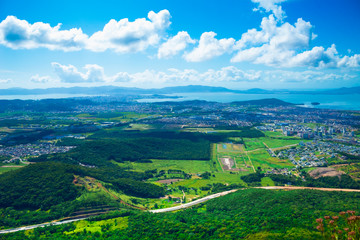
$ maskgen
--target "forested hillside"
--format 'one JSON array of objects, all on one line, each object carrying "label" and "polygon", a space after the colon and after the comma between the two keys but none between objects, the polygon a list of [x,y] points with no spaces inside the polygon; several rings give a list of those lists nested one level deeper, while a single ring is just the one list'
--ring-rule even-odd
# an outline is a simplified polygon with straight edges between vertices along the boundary
[{"label": "forested hillside", "polygon": [[[21,233],[6,235],[12,239],[32,239],[51,236],[52,239],[67,239],[71,236],[71,239],[245,239],[291,239],[295,240],[302,239],[321,239],[321,233],[316,230],[316,219],[325,215],[335,216],[341,211],[350,209],[359,212],[360,193],[328,192],[305,190],[283,191],[275,191],[256,189],[243,190],[220,198],[211,200],[202,205],[174,213],[154,214],[142,212],[130,214],[126,219],[127,224],[122,229],[114,230],[107,230],[103,227],[101,231],[91,232],[90,228],[83,227],[83,230],[74,235],[65,235],[63,231],[71,231],[75,229],[74,225],[70,225],[37,230],[30,234],[25,235]],[[341,229],[346,225],[342,220],[337,223]]]}]

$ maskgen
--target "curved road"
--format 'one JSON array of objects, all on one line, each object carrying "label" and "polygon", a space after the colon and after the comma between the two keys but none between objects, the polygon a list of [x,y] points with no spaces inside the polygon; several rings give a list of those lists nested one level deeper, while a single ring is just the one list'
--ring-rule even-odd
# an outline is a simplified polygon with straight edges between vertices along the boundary
[{"label": "curved road", "polygon": [[[226,195],[230,193],[235,192],[239,190],[244,190],[245,188],[235,189],[219,193],[213,194],[197,200],[188,203],[173,207],[161,209],[151,210],[147,211],[153,213],[158,213],[169,212],[179,210],[193,206],[218,197]],[[330,191],[354,192],[360,192],[360,190],[356,189],[348,189],[326,188],[306,187],[286,186],[269,186],[265,187],[258,187],[256,188],[271,190],[292,190],[307,189],[311,190]],[[88,218],[79,218],[70,220],[46,223],[16,228],[10,229],[0,230],[0,234],[2,234],[20,231],[34,229],[34,228],[58,225],[69,223],[86,219]]]},{"label": "curved road", "polygon": [[152,210],[149,210],[149,212],[156,213],[169,212],[178,210],[190,207],[201,203],[217,197],[223,196],[236,191],[240,189],[233,189],[235,190],[231,190],[219,193],[213,194],[197,200],[177,206],[168,208]]},{"label": "curved road", "polygon": [[45,223],[33,225],[21,227],[10,229],[0,230],[0,234],[10,233],[20,231],[26,230],[30,230],[35,228],[42,227],[58,225],[69,223],[86,219],[87,218],[78,218],[80,219],[75,219],[63,221],[55,222]]}]

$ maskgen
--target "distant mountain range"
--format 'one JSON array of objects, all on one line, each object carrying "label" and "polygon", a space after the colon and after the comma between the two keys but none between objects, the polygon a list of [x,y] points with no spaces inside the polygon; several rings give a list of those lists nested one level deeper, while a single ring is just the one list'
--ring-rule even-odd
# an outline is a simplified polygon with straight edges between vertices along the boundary
[{"label": "distant mountain range", "polygon": [[132,88],[111,86],[93,87],[82,87],[60,88],[36,89],[13,88],[5,89],[0,89],[0,95],[31,95],[54,94],[77,94],[100,95],[133,95],[152,94],[156,95],[163,94],[192,93],[209,93],[223,92],[247,94],[317,94],[335,95],[354,94],[360,94],[360,87],[342,88],[326,90],[298,91],[300,90],[268,90],[256,88],[245,90],[234,90],[222,87],[216,87],[196,85],[191,85],[187,86],[168,87],[157,89],[150,89]]}]

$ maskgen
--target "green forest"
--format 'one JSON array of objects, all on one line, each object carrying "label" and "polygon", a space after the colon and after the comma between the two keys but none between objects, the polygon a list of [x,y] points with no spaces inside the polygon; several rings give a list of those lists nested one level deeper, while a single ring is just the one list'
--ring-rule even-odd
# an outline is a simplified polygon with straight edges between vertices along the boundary
[{"label": "green forest", "polygon": [[[127,224],[121,229],[113,230],[108,230],[111,226],[101,228],[102,230],[93,232],[85,225],[84,229],[74,234],[69,235],[65,234],[75,229],[74,223],[55,227],[40,228],[25,234],[21,232],[12,234],[2,235],[3,239],[118,239],[244,239],[315,239],[322,239],[321,234],[316,228],[317,224],[316,219],[325,216],[337,216],[341,211],[351,210],[359,212],[360,193],[326,192],[309,190],[275,191],[256,189],[247,189],[212,200],[201,205],[185,210],[172,213],[155,214],[135,211],[130,211],[126,217]],[[346,222],[338,220],[339,229],[346,227]]]}]

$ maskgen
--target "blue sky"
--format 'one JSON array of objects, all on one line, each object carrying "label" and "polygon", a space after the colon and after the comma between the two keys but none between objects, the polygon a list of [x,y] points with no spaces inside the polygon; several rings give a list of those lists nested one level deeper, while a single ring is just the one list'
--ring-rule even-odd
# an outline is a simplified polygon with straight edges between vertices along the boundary
[{"label": "blue sky", "polygon": [[110,85],[148,88],[194,84],[226,87],[236,89],[245,89],[257,87],[269,89],[300,89],[329,88],[359,86],[360,76],[360,13],[360,2],[356,0],[250,0],[194,1],[183,0],[143,1],[136,0],[116,1],[32,1],[1,0],[0,5],[0,88],[20,87],[27,88],[36,88]]}]

